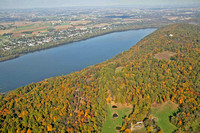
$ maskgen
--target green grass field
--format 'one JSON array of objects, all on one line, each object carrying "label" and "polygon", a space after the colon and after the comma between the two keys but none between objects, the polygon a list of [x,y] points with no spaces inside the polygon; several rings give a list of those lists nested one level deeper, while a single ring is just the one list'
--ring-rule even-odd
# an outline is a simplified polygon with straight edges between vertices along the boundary
[{"label": "green grass field", "polygon": [[72,25],[68,22],[64,22],[66,23],[61,23],[61,25]]},{"label": "green grass field", "polygon": [[[49,24],[51,23],[42,23],[38,24],[32,24],[25,26],[20,26],[13,31],[21,31],[26,30],[39,31],[50,29],[53,27]],[[41,27],[45,27],[43,26],[50,26],[47,28],[37,30],[33,30]]]},{"label": "green grass field", "polygon": [[[128,115],[131,111],[132,109],[127,107],[121,108],[119,108],[113,109],[111,104],[108,104],[107,107],[107,117],[105,122],[103,126],[102,132],[105,133],[115,133],[116,131],[116,126],[122,126],[123,119],[121,118],[124,117],[126,115]],[[117,113],[118,115],[118,117],[117,118],[113,118],[113,113]]]},{"label": "green grass field", "polygon": [[176,129],[176,125],[175,127],[174,125],[170,123],[169,118],[169,116],[173,114],[173,113],[177,111],[177,105],[174,103],[170,101],[169,101],[165,103],[159,107],[153,109],[153,115],[158,118],[158,126],[160,126],[160,127],[164,132],[165,133],[171,133]]},{"label": "green grass field", "polygon": [[50,27],[38,30],[34,30],[37,31],[46,31],[53,28],[53,26],[48,26]]},{"label": "green grass field", "polygon": [[31,25],[23,26],[18,26],[17,30],[22,30],[29,29],[35,27],[35,24],[29,24]]},{"label": "green grass field", "polygon": [[136,130],[134,130],[134,133],[146,133],[146,131],[144,127],[143,128]]}]

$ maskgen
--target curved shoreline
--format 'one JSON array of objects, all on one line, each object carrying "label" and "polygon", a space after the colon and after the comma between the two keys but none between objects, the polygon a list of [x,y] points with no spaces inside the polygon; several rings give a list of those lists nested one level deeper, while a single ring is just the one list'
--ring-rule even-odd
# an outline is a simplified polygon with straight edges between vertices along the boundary
[{"label": "curved shoreline", "polygon": [[[130,27],[118,29],[114,29],[110,31],[106,31],[106,30],[100,33],[95,34],[91,35],[90,35],[87,37],[80,39],[76,39],[72,41],[60,42],[62,43],[57,44],[53,43],[55,44],[48,46],[45,48],[38,48],[38,49],[23,53],[15,55],[13,55],[5,56],[6,59],[2,59],[2,61],[0,57],[0,62],[3,62],[18,58],[19,57],[24,55],[27,54],[39,51],[50,49],[52,48],[61,46],[69,44],[76,42],[82,41],[93,38],[100,36],[101,36],[112,33],[119,32],[127,31],[132,30],[148,29],[153,28],[158,28],[161,26],[156,26],[150,25],[152,26],[146,26],[136,27],[130,28]],[[9,57],[9,56],[13,56],[14,57]],[[2,58],[4,58],[3,56]],[[6,58],[7,57],[9,58]]]},{"label": "curved shoreline", "polygon": [[[0,64],[2,67],[1,71],[6,71],[1,75],[2,81],[1,80],[2,86],[1,86],[3,90],[0,90],[0,92],[5,92],[5,93],[20,87],[21,86],[25,86],[33,82],[37,82],[42,81],[50,77],[60,76],[65,73],[66,75],[74,71],[74,67],[70,71],[70,65],[69,70],[65,68],[68,68],[68,64],[61,73],[55,74],[50,74],[47,76],[42,77],[39,72],[37,73],[38,69],[37,66],[33,68],[34,73],[29,72],[32,70],[32,65],[37,64],[43,69],[49,68],[49,66],[43,64],[48,64],[49,56],[51,60],[50,63],[51,68],[49,72],[51,73],[55,73],[57,66],[62,66],[64,62],[75,65],[73,63],[76,60],[88,65],[84,66],[78,67],[75,64],[76,71],[79,71],[89,66],[101,63],[116,56],[124,51],[127,51],[131,47],[136,44],[142,39],[157,29],[158,28],[148,28],[144,29],[132,30],[127,31],[117,32],[96,37],[86,40],[78,42],[71,43],[68,45],[57,47],[51,49],[28,54],[17,59],[5,62]],[[15,85],[8,85],[12,82],[14,84],[20,80],[24,81],[28,79],[20,78],[18,81],[18,76],[14,76],[9,78],[7,75],[12,75],[14,71],[15,75],[18,75],[23,77],[24,73],[32,73],[29,76],[33,75],[34,77],[35,71],[39,78],[29,80],[25,84],[18,83]],[[88,64],[87,55],[96,55],[96,52],[92,51],[96,50],[100,51],[103,50],[103,56],[96,56],[99,58],[90,58],[89,64]],[[79,51],[85,51],[86,49],[87,53],[91,51],[91,54],[86,54],[86,58],[84,57],[85,53]],[[112,54],[113,48],[116,53],[110,57],[110,54]],[[70,59],[75,56],[73,59],[66,62],[66,59]],[[54,65],[55,60],[57,62],[55,66],[51,63],[52,61]],[[104,57],[104,55],[108,55],[109,57]],[[68,54],[62,54],[66,52],[66,50]],[[80,59],[80,55],[84,58]],[[115,45],[118,50],[115,50]],[[3,77],[8,77],[8,80]],[[119,39],[123,37],[125,39]],[[108,47],[108,43],[111,47]],[[96,49],[95,49],[96,45],[98,49]],[[107,50],[106,51],[107,47],[110,51]],[[35,56],[37,58],[31,58]],[[44,61],[43,57],[46,57]],[[30,65],[24,65],[28,63]],[[46,71],[45,74],[49,73]],[[102,60],[101,58],[106,58]],[[91,61],[94,62],[95,63],[91,63]],[[83,59],[86,59],[84,62]],[[60,61],[60,65],[58,65]]]}]

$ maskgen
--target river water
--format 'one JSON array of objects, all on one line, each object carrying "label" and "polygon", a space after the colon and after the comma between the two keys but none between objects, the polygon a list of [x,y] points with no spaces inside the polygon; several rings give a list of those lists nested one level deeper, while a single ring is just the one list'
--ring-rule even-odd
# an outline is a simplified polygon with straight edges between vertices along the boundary
[{"label": "river water", "polygon": [[9,60],[4,62],[0,62],[0,92],[6,92],[31,83],[40,81],[50,77],[65,75],[75,71],[78,71],[88,66],[96,64],[107,60],[122,52],[127,50],[134,45],[143,38],[157,29],[141,29],[139,30],[134,30],[119,32],[112,33],[96,37],[82,41],[69,44],[58,47],[53,48],[32,53],[27,54],[15,59]]}]

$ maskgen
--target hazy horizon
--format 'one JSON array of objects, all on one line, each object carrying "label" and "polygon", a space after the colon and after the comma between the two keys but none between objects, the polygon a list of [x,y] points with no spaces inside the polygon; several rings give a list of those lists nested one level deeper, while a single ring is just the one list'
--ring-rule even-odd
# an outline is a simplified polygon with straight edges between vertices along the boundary
[{"label": "hazy horizon", "polygon": [[97,7],[114,6],[120,6],[139,7],[139,8],[146,7],[155,7],[159,8],[166,7],[183,7],[198,6],[200,5],[200,1],[198,0],[189,0],[191,1],[183,0],[139,0],[100,0],[102,1],[93,0],[55,0],[16,0],[0,0],[0,8],[3,9],[18,9],[37,8],[45,8],[64,7],[89,7],[93,6]]}]

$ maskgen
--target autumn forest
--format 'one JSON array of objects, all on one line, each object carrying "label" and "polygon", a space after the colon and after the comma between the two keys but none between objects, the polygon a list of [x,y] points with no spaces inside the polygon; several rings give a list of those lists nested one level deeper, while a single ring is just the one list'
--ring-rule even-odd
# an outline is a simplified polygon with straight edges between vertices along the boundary
[{"label": "autumn forest", "polygon": [[177,106],[176,112],[167,117],[171,125],[175,127],[173,132],[177,133],[188,132],[200,132],[200,51],[200,26],[188,24],[175,24],[160,28],[144,38],[138,43],[126,51],[102,63],[88,67],[78,72],[75,72],[68,75],[46,79],[46,80],[24,86],[12,91],[5,95],[0,95],[0,132],[34,133],[51,132],[61,133],[72,132],[101,132],[107,117],[108,104],[114,103],[129,107],[131,111],[125,116],[118,132],[133,132],[132,125],[142,122],[145,132],[158,133],[166,132],[159,123],[159,118],[153,115],[154,106],[159,106],[166,103],[169,103]]}]

